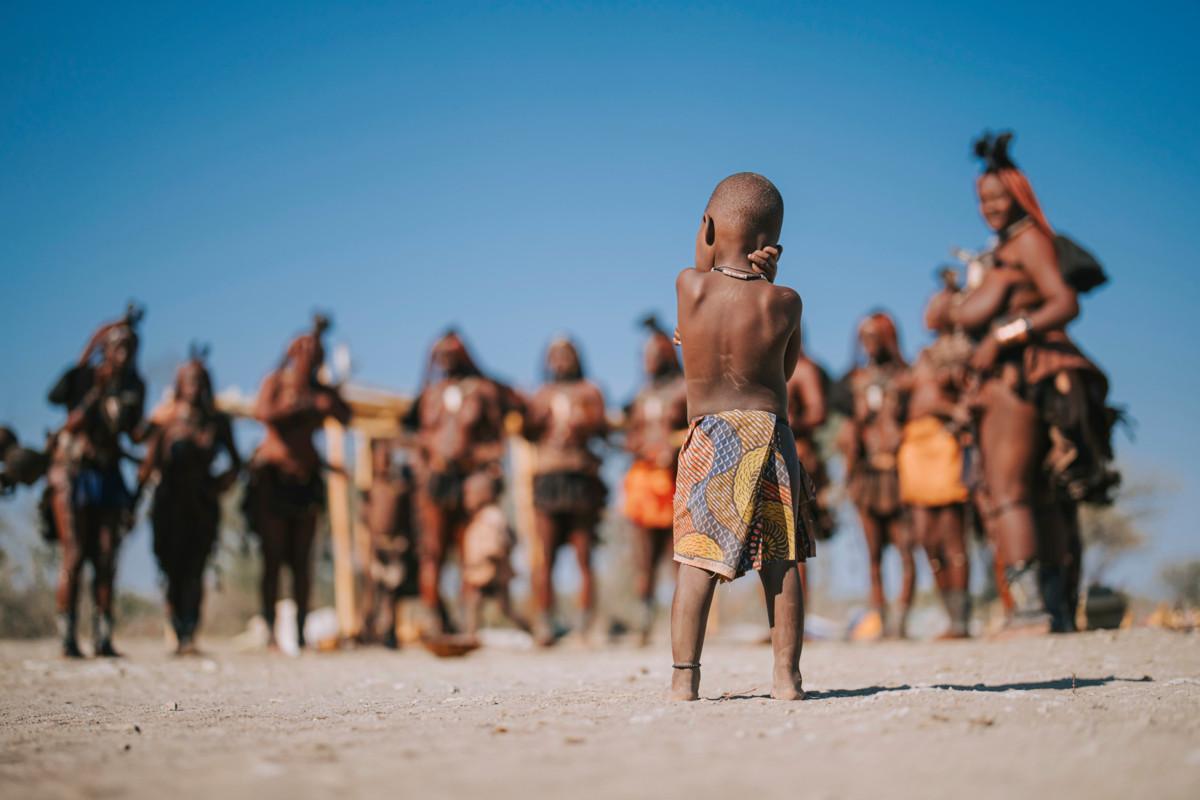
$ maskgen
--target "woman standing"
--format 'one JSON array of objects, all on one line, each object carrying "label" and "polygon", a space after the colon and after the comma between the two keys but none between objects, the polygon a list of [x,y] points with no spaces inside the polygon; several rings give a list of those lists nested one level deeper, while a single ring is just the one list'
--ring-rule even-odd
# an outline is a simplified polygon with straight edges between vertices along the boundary
[{"label": "woman standing", "polygon": [[[849,494],[859,514],[867,546],[870,565],[871,607],[882,616],[887,634],[904,638],[915,586],[915,566],[912,535],[907,510],[901,502],[897,463],[905,415],[904,390],[908,366],[900,350],[895,322],[886,312],[871,313],[861,324],[858,331],[859,344],[867,360],[852,370],[847,379],[853,400],[852,415],[839,434],[839,441],[845,457]],[[889,617],[882,579],[883,548],[890,543],[896,548],[902,563],[902,585],[895,614]]]},{"label": "woman standing", "polygon": [[[953,323],[981,338],[969,362],[980,384],[974,402],[978,416],[978,435],[986,503],[985,522],[1006,567],[1006,579],[1015,600],[1012,627],[1072,631],[1081,550],[1074,502],[1109,491],[1106,455],[1111,422],[1104,404],[1108,383],[1098,368],[1072,344],[1064,329],[1079,313],[1076,286],[1087,277],[1060,264],[1056,235],[1042,211],[1029,181],[1007,155],[1011,134],[980,138],[975,151],[985,164],[976,186],[981,216],[998,237],[991,267],[977,288],[953,309]],[[1084,455],[1097,457],[1098,472],[1085,464]]]},{"label": "woman standing", "polygon": [[[177,654],[195,653],[194,637],[199,623],[203,593],[204,569],[218,537],[220,496],[233,486],[242,466],[234,441],[229,417],[216,409],[211,380],[203,361],[205,352],[194,349],[191,358],[178,369],[172,395],[151,416],[148,449],[139,474],[141,484],[156,476],[158,481],[151,508],[154,554],[166,581],[167,609],[177,641]],[[226,455],[226,467],[215,475],[212,470],[222,452]]]}]

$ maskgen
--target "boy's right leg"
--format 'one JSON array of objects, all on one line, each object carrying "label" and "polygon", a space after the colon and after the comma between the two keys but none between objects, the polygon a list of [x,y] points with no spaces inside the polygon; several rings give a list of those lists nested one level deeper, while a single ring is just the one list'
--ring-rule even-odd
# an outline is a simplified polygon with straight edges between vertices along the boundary
[{"label": "boy's right leg", "polygon": [[803,640],[804,622],[804,603],[799,568],[795,562],[776,561],[764,563],[759,575],[764,588],[774,657],[773,686],[772,696],[776,699],[787,700],[802,700],[805,696],[802,688],[799,664]]},{"label": "boy's right leg", "polygon": [[672,654],[674,661],[670,698],[674,700],[697,700],[700,680],[700,659],[707,623],[717,579],[715,574],[691,565],[681,564],[678,573],[671,615]]}]

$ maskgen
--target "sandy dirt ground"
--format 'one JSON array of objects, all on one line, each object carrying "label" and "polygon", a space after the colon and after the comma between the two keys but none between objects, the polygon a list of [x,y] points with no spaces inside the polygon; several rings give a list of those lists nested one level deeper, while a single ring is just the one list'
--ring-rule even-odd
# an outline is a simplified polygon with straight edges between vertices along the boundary
[{"label": "sandy dirt ground", "polygon": [[7,798],[374,797],[917,797],[1200,798],[1200,636],[1135,630],[1013,642],[843,644],[815,643],[806,647],[803,665],[809,701],[783,704],[766,698],[771,653],[767,647],[714,643],[706,654],[701,702],[669,705],[663,698],[670,671],[666,649],[562,647],[551,652],[480,651],[459,660],[438,660],[423,651],[389,652],[370,650],[288,657],[236,652],[229,643],[207,641],[207,657],[176,659],[165,655],[160,641],[125,641],[126,659],[63,663],[51,642],[0,642],[0,796]]}]

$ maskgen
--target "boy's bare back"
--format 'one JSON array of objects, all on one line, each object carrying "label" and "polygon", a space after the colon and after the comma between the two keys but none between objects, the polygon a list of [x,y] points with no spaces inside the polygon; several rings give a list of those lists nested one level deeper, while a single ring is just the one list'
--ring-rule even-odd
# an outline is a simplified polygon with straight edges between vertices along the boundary
[{"label": "boy's bare back", "polygon": [[687,389],[689,418],[730,410],[762,410],[787,419],[787,380],[798,359],[800,348],[799,327],[802,305],[799,295],[791,288],[776,286],[763,277],[745,279],[710,269],[685,268],[676,280],[679,327]]}]

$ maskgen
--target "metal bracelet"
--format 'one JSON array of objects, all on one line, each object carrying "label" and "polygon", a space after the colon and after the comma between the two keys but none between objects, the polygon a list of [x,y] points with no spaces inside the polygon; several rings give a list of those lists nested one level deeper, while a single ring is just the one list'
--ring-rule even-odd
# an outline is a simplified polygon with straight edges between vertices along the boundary
[{"label": "metal bracelet", "polygon": [[994,333],[997,342],[1002,345],[1024,342],[1032,330],[1032,325],[1027,316],[1021,316],[997,328]]}]

